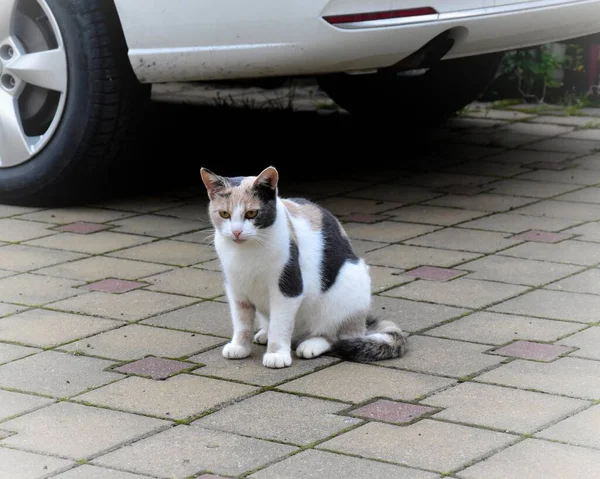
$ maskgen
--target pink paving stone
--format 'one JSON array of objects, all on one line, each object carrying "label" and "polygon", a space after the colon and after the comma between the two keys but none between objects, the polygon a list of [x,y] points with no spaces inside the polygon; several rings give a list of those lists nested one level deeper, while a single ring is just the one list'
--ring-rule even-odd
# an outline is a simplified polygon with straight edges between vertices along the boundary
[{"label": "pink paving stone", "polygon": [[371,224],[385,220],[389,218],[389,216],[376,215],[370,214],[353,214],[344,216],[339,219],[349,222],[363,223],[367,223]]},{"label": "pink paving stone", "polygon": [[57,228],[56,229],[64,232],[68,232],[80,234],[89,234],[105,230],[110,228],[111,226],[103,224],[83,222],[76,222],[70,224],[64,225]]},{"label": "pink paving stone", "polygon": [[180,372],[184,370],[188,370],[194,367],[192,364],[174,360],[154,357],[147,357],[140,360],[130,363],[124,365],[114,369],[113,371],[141,376],[151,377],[152,379],[161,380]]},{"label": "pink paving stone", "polygon": [[547,243],[556,243],[567,239],[573,236],[568,234],[543,231],[535,230],[529,230],[529,231],[515,235],[511,239]]},{"label": "pink paving stone", "polygon": [[431,266],[421,266],[403,274],[421,279],[433,281],[446,281],[457,277],[466,273],[458,270],[437,267]]},{"label": "pink paving stone", "polygon": [[102,292],[111,293],[123,293],[146,286],[148,284],[139,282],[111,278],[107,279],[85,285],[84,288]]},{"label": "pink paving stone", "polygon": [[352,411],[351,415],[366,418],[401,424],[408,423],[439,410],[436,408],[399,402],[387,400],[379,400]]},{"label": "pink paving stone", "polygon": [[515,341],[515,342],[495,350],[491,351],[492,354],[523,359],[542,361],[547,362],[557,359],[561,355],[572,351],[575,349],[566,346],[533,342],[529,341]]}]

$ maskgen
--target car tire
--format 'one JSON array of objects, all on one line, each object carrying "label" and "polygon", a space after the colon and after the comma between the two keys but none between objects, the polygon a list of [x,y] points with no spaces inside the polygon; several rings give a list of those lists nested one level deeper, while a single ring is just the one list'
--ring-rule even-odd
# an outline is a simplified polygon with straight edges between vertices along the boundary
[{"label": "car tire", "polygon": [[[25,25],[32,32],[38,27],[46,37],[54,35],[54,40],[48,42],[48,50],[53,45],[62,50],[66,59],[66,78],[63,91],[57,93],[63,101],[56,104],[56,114],[60,114],[60,121],[54,116],[37,126],[33,122],[27,128],[32,131],[39,129],[46,141],[37,151],[34,146],[31,156],[13,154],[18,148],[0,150],[0,162],[0,203],[27,206],[61,206],[85,201],[114,184],[118,183],[120,164],[126,161],[132,150],[135,132],[150,98],[151,86],[138,83],[129,63],[126,44],[115,7],[110,0],[13,0],[16,6],[11,13],[15,18],[11,27],[13,35],[2,45],[3,39],[0,34],[0,55],[4,50],[4,75],[12,71],[8,56],[13,53],[10,43],[10,38],[18,38],[22,58],[28,53],[25,32],[19,35],[13,30]],[[0,111],[0,142],[2,138],[3,120],[5,138],[15,140],[15,135],[9,137],[7,127],[11,120]],[[17,110],[16,118],[21,120],[21,130],[25,139],[32,138],[26,130],[26,122],[23,112]],[[29,77],[40,80],[33,74],[25,72],[24,89]],[[13,67],[17,81],[22,69]],[[53,130],[42,130],[46,123]],[[33,82],[30,89],[40,89]],[[33,25],[32,21],[45,22]]]},{"label": "car tire", "polygon": [[327,75],[318,78],[319,87],[337,104],[352,114],[363,116],[385,115],[387,119],[390,112],[408,121],[412,126],[426,126],[439,124],[478,98],[494,78],[503,57],[503,52],[440,61],[423,74],[416,76],[399,75],[391,71],[381,71],[373,74],[355,75],[343,73]]}]

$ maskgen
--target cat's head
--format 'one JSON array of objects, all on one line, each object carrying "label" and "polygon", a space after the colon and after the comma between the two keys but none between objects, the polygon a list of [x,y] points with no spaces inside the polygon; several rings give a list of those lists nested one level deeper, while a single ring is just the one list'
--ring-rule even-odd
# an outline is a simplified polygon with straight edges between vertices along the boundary
[{"label": "cat's head", "polygon": [[276,201],[277,195],[278,173],[274,167],[268,167],[257,176],[237,177],[226,177],[220,176],[205,168],[200,170],[202,180],[207,190],[210,201],[209,210],[211,220],[217,232],[236,243],[244,243],[260,237],[261,231],[272,226],[276,218]]}]

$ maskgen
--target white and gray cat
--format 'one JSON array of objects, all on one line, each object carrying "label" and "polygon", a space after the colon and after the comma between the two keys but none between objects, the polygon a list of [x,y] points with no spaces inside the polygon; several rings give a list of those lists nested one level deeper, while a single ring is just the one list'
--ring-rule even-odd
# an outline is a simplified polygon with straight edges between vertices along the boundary
[{"label": "white and gray cat", "polygon": [[[348,360],[367,362],[400,357],[406,352],[406,336],[394,322],[373,319],[369,315],[371,304],[371,280],[368,265],[356,255],[341,224],[329,211],[305,199],[283,199],[278,194],[278,171],[269,166],[256,177],[221,177],[202,167],[201,175],[209,196],[209,215],[215,230],[214,244],[225,276],[225,287],[230,309],[233,327],[233,337],[223,350],[224,357],[232,359],[249,357],[253,340],[268,347],[263,357],[263,365],[270,368],[289,367],[292,362],[292,346],[300,358],[314,358],[329,351]],[[260,330],[254,335],[255,319],[259,324]]]}]

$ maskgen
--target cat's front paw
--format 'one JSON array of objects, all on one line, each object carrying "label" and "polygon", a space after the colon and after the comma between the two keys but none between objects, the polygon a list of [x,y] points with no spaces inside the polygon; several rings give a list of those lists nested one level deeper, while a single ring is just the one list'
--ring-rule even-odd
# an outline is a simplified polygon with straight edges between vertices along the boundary
[{"label": "cat's front paw", "polygon": [[291,353],[284,353],[278,352],[276,353],[265,353],[263,357],[263,365],[269,368],[280,368],[289,367],[292,362]]},{"label": "cat's front paw", "polygon": [[268,340],[268,335],[266,329],[262,328],[255,334],[254,338],[254,342],[258,344],[265,345],[267,344]]},{"label": "cat's front paw", "polygon": [[225,358],[232,359],[240,359],[245,358],[249,356],[251,352],[251,348],[241,345],[235,344],[230,342],[224,346],[222,353]]}]

